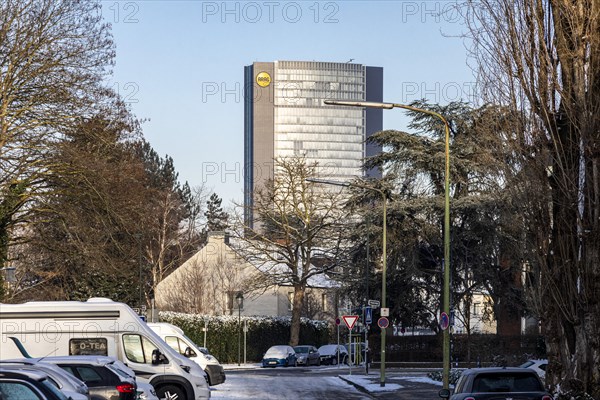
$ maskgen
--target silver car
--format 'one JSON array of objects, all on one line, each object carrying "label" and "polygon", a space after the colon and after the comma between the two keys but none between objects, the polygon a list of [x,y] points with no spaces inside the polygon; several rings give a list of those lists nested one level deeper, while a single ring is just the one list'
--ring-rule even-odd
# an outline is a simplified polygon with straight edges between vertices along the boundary
[{"label": "silver car", "polygon": [[314,365],[319,366],[321,363],[320,358],[320,354],[315,346],[307,345],[301,345],[297,346],[293,346],[296,353],[297,359],[297,365],[303,365],[307,366]]},{"label": "silver car", "polygon": [[89,390],[86,384],[54,364],[41,362],[36,360],[24,359],[18,359],[14,360],[6,360],[0,361],[0,365],[4,370],[27,371],[39,371],[48,376],[48,380],[70,399],[75,400],[89,400]]}]

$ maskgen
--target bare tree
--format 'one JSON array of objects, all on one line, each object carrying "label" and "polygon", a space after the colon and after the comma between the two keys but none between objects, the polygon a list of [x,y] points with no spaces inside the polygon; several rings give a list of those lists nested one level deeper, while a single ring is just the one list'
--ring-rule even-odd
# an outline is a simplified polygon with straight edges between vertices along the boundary
[{"label": "bare tree", "polygon": [[49,0],[5,0],[0,3],[0,195],[3,199],[0,209],[0,265],[6,261],[9,245],[19,242],[20,226],[28,221],[27,215],[36,209],[29,205],[42,193],[46,192],[44,176],[58,167],[48,163],[46,157],[49,145],[63,139],[62,134],[72,126],[81,123],[81,119],[95,114],[105,101],[115,96],[104,87],[104,81],[113,63],[114,49],[109,25],[102,23],[99,1]]},{"label": "bare tree", "polygon": [[532,268],[538,268],[539,287],[535,293],[545,333],[550,364],[546,383],[556,386],[573,378],[579,379],[594,398],[600,397],[600,249],[600,136],[600,13],[600,2],[593,0],[478,0],[468,2],[467,15],[474,56],[479,66],[480,83],[487,100],[507,106],[520,116],[511,141],[520,159],[516,165],[521,183],[512,185],[516,189],[530,189],[525,199],[528,234],[538,250],[529,261]]},{"label": "bare tree", "polygon": [[291,333],[290,344],[297,345],[299,339],[300,319],[306,291],[310,279],[317,276],[322,276],[339,265],[346,249],[345,244],[343,224],[343,210],[344,198],[340,191],[332,191],[318,184],[307,182],[307,178],[315,177],[318,168],[317,164],[307,164],[304,158],[275,159],[275,177],[254,193],[254,229],[243,224],[243,216],[238,215],[235,234],[242,244],[238,250],[242,257],[261,271],[263,275],[253,282],[255,288],[265,288],[280,285],[293,286]]}]

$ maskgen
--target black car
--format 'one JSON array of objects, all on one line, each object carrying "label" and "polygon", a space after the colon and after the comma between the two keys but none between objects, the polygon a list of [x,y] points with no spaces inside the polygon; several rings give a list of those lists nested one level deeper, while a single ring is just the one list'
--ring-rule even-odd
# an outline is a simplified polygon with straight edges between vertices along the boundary
[{"label": "black car", "polygon": [[39,371],[17,371],[0,368],[0,399],[5,400],[18,400],[31,399],[54,400],[67,400],[67,397],[54,386],[43,372]]},{"label": "black car", "polygon": [[45,357],[44,360],[57,365],[77,378],[85,382],[89,389],[90,398],[93,400],[135,400],[137,396],[137,385],[134,379],[121,376],[109,366],[115,362],[113,358],[98,356],[66,356],[62,357]]},{"label": "black car", "polygon": [[344,364],[348,362],[348,352],[346,348],[341,345],[330,344],[321,346],[318,350],[320,357],[320,363],[327,365],[335,365],[339,363]]},{"label": "black car", "polygon": [[479,368],[464,370],[461,375],[455,386],[454,393],[450,396],[450,390],[444,388],[439,392],[439,396],[446,399],[455,400],[466,400],[470,399],[483,400],[508,400],[512,399],[525,400],[553,400],[549,393],[545,391],[539,377],[535,371],[522,368],[501,368],[493,367],[491,368]]}]

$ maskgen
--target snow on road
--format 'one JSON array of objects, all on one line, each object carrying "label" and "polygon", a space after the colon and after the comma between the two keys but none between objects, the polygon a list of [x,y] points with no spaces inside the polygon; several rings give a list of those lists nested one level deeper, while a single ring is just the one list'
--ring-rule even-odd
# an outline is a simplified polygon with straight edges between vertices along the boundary
[{"label": "snow on road", "polygon": [[344,391],[349,395],[354,394],[355,398],[360,398],[364,396],[354,387],[335,376],[325,376],[316,378],[312,376],[271,376],[258,374],[248,375],[240,375],[228,374],[225,383],[216,386],[211,388],[211,398],[227,400],[242,399],[267,400],[294,399],[323,399],[323,392],[332,391]]},{"label": "snow on road", "polygon": [[382,387],[379,382],[373,382],[373,379],[367,379],[366,377],[359,375],[342,375],[341,378],[348,381],[352,382],[364,388],[369,392],[376,392],[393,391],[404,388],[400,384],[389,383],[389,380],[386,380],[385,384],[386,385]]}]

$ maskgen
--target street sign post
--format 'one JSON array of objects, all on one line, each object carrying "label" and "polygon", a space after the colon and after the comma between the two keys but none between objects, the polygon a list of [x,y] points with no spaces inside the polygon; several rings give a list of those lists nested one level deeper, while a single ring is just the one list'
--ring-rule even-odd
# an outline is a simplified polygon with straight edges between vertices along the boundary
[{"label": "street sign post", "polygon": [[[348,348],[350,351],[348,362],[349,368],[349,374],[351,375],[352,370],[351,369],[351,362],[350,358],[351,354],[351,350],[352,330],[357,321],[358,321],[359,317],[358,315],[344,315],[346,316],[342,316],[342,318],[349,330],[348,340],[349,340],[348,344]],[[339,366],[339,361],[338,364]]]},{"label": "street sign post", "polygon": [[365,307],[365,324],[370,325],[372,322],[372,308],[370,307]]}]

